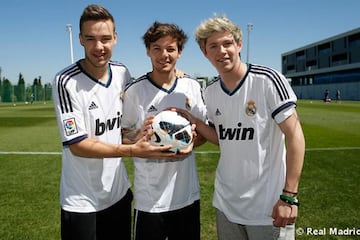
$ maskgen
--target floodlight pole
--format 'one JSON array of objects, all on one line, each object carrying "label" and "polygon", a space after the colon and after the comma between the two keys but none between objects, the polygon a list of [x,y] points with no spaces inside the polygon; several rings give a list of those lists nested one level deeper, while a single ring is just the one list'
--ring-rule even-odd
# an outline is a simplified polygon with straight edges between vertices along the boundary
[{"label": "floodlight pole", "polygon": [[253,24],[252,23],[248,23],[247,26],[247,30],[248,34],[247,39],[247,61],[245,62],[249,63],[250,46],[250,33],[253,28]]},{"label": "floodlight pole", "polygon": [[72,34],[72,26],[71,24],[67,24],[66,26],[67,30],[69,33],[70,49],[71,63],[74,63],[73,49]]}]

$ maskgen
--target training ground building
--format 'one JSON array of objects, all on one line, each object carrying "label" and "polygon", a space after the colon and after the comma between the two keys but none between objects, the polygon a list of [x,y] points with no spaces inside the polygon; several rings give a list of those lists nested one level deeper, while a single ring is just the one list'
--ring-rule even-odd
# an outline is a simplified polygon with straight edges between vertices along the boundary
[{"label": "training ground building", "polygon": [[336,99],[336,92],[338,89],[342,100],[360,100],[360,27],[352,30],[308,45],[282,54],[282,72],[289,80],[293,88],[299,99],[324,99],[324,92],[328,91],[330,100]]}]

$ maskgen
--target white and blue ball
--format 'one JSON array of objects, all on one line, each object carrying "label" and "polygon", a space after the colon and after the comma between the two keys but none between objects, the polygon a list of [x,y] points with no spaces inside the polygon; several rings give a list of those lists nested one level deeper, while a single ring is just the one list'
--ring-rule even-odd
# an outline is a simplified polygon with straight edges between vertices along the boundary
[{"label": "white and blue ball", "polygon": [[192,140],[192,131],[190,122],[185,118],[175,111],[166,110],[159,113],[154,117],[152,125],[154,132],[149,142],[153,145],[156,146],[172,145],[171,152],[179,152],[179,151],[187,148],[191,144]]}]

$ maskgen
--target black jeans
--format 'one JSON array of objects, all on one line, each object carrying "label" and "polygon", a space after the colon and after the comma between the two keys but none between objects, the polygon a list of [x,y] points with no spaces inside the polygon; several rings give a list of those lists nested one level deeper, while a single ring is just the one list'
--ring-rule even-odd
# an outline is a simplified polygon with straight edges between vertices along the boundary
[{"label": "black jeans", "polygon": [[81,213],[69,212],[61,209],[61,240],[109,240],[113,239],[120,240],[131,240],[131,204],[133,197],[131,190],[129,189],[125,196],[115,204],[108,208],[98,212],[86,213]]}]

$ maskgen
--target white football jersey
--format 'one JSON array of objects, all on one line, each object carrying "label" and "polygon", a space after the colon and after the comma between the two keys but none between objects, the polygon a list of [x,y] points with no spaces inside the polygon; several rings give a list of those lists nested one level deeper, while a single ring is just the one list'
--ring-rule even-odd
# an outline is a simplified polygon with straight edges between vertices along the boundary
[{"label": "white football jersey", "polygon": [[223,212],[231,222],[247,225],[271,225],[273,220],[271,216],[273,207],[282,191],[285,180],[285,152],[284,137],[278,125],[292,114],[296,105],[296,97],[285,77],[278,72],[267,67],[256,65],[248,65],[247,73],[236,88],[231,91],[227,89],[220,78],[215,79],[205,90],[204,97],[207,110],[208,121],[213,124],[218,135],[221,154],[216,172],[215,187],[213,202],[214,206]]},{"label": "white football jersey", "polygon": [[[135,189],[134,193],[135,209],[148,212],[163,212],[182,208],[193,203],[200,198],[200,192],[195,160],[194,154],[192,152],[188,157],[180,161],[168,160],[170,161],[138,158],[134,158],[135,172],[134,185]],[[201,119],[205,119],[206,114],[201,91],[200,84],[195,80],[187,77],[176,79],[171,89],[165,89],[159,86],[152,80],[148,74],[141,77],[126,89],[125,93],[122,123],[122,127],[129,129],[135,127],[139,129],[147,116],[156,114],[169,107],[176,107],[186,109],[196,116]]]},{"label": "white football jersey", "polygon": [[121,144],[121,128],[122,102],[120,98],[121,93],[125,88],[125,84],[130,81],[130,75],[126,67],[119,63],[115,62],[109,62],[109,79],[107,83],[103,83],[91,77],[84,71],[78,62],[59,72],[55,77],[53,84],[53,97],[59,130],[63,145],[62,154],[62,169],[60,193],[61,205],[64,210],[75,212],[92,212],[102,210],[110,206],[120,200],[125,194],[130,186],[125,167],[120,158],[85,158],[73,155],[68,146],[87,138],[91,138],[113,144]]}]

